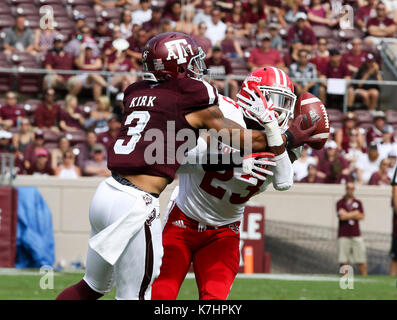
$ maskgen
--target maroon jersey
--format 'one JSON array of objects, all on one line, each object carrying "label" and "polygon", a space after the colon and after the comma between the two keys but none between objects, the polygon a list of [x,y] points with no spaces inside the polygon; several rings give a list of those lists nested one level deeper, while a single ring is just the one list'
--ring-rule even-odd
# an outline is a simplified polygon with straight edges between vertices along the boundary
[{"label": "maroon jersey", "polygon": [[[359,220],[350,219],[348,220],[339,220],[338,237],[356,237],[361,235],[359,224]],[[363,214],[364,212],[361,200],[356,199],[348,200],[345,198],[341,198],[337,203],[337,213],[340,209],[344,209],[349,212],[356,210],[358,210]]]},{"label": "maroon jersey", "polygon": [[[175,138],[180,129],[191,129],[197,140],[198,130],[191,127],[185,118],[186,114],[206,108],[219,102],[216,88],[204,81],[191,78],[183,78],[158,83],[143,81],[132,84],[125,90],[123,102],[125,106],[121,129],[116,139],[108,150],[108,168],[118,173],[129,175],[144,174],[165,177],[172,181],[182,159],[177,158],[177,151],[179,156],[184,154],[178,148],[185,147],[186,137]],[[194,144],[185,150],[193,148]]]}]

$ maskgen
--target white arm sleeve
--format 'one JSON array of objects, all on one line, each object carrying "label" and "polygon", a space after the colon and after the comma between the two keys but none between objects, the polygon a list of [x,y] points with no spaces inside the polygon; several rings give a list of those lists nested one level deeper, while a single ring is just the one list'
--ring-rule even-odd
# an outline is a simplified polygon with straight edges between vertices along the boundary
[{"label": "white arm sleeve", "polygon": [[293,184],[293,169],[292,164],[289,158],[287,151],[286,151],[280,155],[274,157],[273,159],[276,163],[276,166],[270,169],[274,172],[274,176],[272,178],[274,188],[279,191],[284,191],[289,189]]}]

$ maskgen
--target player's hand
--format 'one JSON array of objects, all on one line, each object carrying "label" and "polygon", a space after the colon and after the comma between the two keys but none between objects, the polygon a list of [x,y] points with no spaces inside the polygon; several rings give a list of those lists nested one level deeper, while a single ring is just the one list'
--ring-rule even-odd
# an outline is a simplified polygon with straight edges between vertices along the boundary
[{"label": "player's hand", "polygon": [[271,160],[275,155],[271,153],[265,152],[261,152],[259,153],[255,153],[244,157],[242,166],[243,172],[261,180],[266,180],[267,176],[273,176],[273,172],[265,168],[269,166],[276,166],[276,161]]},{"label": "player's hand", "polygon": [[264,97],[262,93],[256,85],[251,86],[253,90],[249,89],[246,83],[243,86],[243,90],[249,95],[250,99],[247,98],[240,94],[236,94],[238,99],[237,104],[242,108],[245,115],[250,118],[262,125],[262,126],[266,123],[273,121],[277,119],[277,114],[274,109],[272,100],[269,94]]},{"label": "player's hand", "polygon": [[321,139],[315,138],[311,138],[312,134],[317,129],[318,122],[314,123],[310,128],[304,129],[301,128],[301,124],[303,120],[303,115],[300,115],[294,119],[291,125],[286,132],[287,142],[288,140],[288,146],[287,144],[288,149],[296,148],[305,144],[306,143],[321,142]]}]

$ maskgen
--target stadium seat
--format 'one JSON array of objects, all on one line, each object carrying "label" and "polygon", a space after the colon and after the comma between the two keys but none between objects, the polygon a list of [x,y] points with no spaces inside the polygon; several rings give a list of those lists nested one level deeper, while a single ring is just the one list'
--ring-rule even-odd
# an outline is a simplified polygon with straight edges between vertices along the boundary
[{"label": "stadium seat", "polygon": [[44,148],[48,150],[47,151],[51,153],[53,150],[58,148],[58,143],[54,142],[45,142],[44,144]]},{"label": "stadium seat", "polygon": [[66,136],[69,140],[72,146],[78,143],[84,143],[87,141],[86,134],[84,130],[75,130],[77,131],[68,132],[66,135]]},{"label": "stadium seat", "polygon": [[25,3],[31,4],[32,2],[32,0],[8,0],[11,5],[15,5],[13,6],[24,3],[27,4]]},{"label": "stadium seat", "polygon": [[107,9],[103,9],[100,14],[102,18],[103,18],[107,20],[116,19],[120,19],[120,16],[122,9],[118,8],[105,8]]},{"label": "stadium seat", "polygon": [[29,53],[25,52],[20,52],[16,53],[13,53],[11,57],[13,63],[17,65],[21,65],[23,63],[29,62],[33,63],[31,64],[36,63],[36,58]]},{"label": "stadium seat", "polygon": [[372,123],[373,119],[373,117],[371,113],[367,110],[357,110],[353,112],[356,116],[361,126],[362,123]]},{"label": "stadium seat", "polygon": [[336,122],[342,122],[343,118],[343,114],[340,110],[336,109],[328,109],[327,107],[328,117],[329,115],[329,120],[331,123]]},{"label": "stadium seat", "polygon": [[94,9],[92,7],[84,5],[83,6],[79,5],[73,8],[73,16],[75,16],[79,14],[82,14],[86,16],[86,18],[91,17],[97,18],[96,13]]},{"label": "stadium seat", "polygon": [[332,127],[335,131],[339,129],[343,128],[343,122],[332,122],[330,123],[331,129]]},{"label": "stadium seat", "polygon": [[36,110],[38,106],[38,105],[42,103],[42,100],[36,99],[29,99],[25,101],[23,105],[24,110],[26,111],[28,115],[33,115]]},{"label": "stadium seat", "polygon": [[[0,92],[5,92],[10,90],[13,89],[14,77],[15,76],[11,73],[7,72],[8,73],[0,73]],[[0,61],[0,68],[10,68],[10,66],[9,62],[5,61]]]},{"label": "stadium seat", "polygon": [[32,29],[36,29],[40,27],[40,16],[36,15],[30,15],[25,17],[25,25],[30,28]]},{"label": "stadium seat", "polygon": [[70,29],[75,30],[76,27],[74,22],[65,17],[57,17],[55,20],[55,28],[59,30],[62,29]]},{"label": "stadium seat", "polygon": [[364,35],[363,34],[360,30],[355,28],[356,29],[347,29],[341,30],[338,32],[338,36],[340,40],[345,41],[352,40],[350,39],[357,38],[363,38]]},{"label": "stadium seat", "polygon": [[370,128],[374,125],[371,123],[367,122],[365,123],[360,123],[359,127],[362,128],[367,132],[369,128]]},{"label": "stadium seat", "polygon": [[0,15],[0,29],[7,28],[15,25],[15,18],[10,15]]},{"label": "stadium seat", "polygon": [[53,142],[57,143],[59,138],[62,134],[54,132],[53,130],[47,129],[43,129],[44,136],[44,140],[47,142]]},{"label": "stadium seat", "polygon": [[66,4],[71,6],[74,7],[78,5],[90,6],[92,3],[92,1],[90,0],[66,0]]},{"label": "stadium seat", "polygon": [[69,16],[67,10],[62,5],[58,4],[51,4],[52,10],[53,8],[53,13],[55,17],[55,18],[60,17],[67,17]]},{"label": "stadium seat", "polygon": [[334,33],[333,32],[329,27],[318,25],[313,25],[312,28],[317,38],[319,38],[320,37],[329,39],[334,37]]},{"label": "stadium seat", "polygon": [[0,15],[11,15],[12,13],[11,7],[8,5],[3,5],[1,2],[0,4]]},{"label": "stadium seat", "polygon": [[[42,80],[43,76],[41,74],[29,73],[21,73],[17,75],[17,80],[18,92],[29,94],[36,94],[42,91]],[[19,65],[19,69],[22,67],[28,69],[40,69],[41,67],[37,62],[25,61]]]},{"label": "stadium seat", "polygon": [[58,4],[62,1],[58,0],[35,0],[37,4],[41,6],[44,5],[51,5]]},{"label": "stadium seat", "polygon": [[22,3],[17,6],[12,8],[12,12],[14,16],[19,15],[35,15],[39,16],[39,8],[34,5],[35,4],[29,3]]},{"label": "stadium seat", "polygon": [[385,112],[386,116],[386,122],[393,125],[396,124],[397,124],[397,110],[388,110]]}]

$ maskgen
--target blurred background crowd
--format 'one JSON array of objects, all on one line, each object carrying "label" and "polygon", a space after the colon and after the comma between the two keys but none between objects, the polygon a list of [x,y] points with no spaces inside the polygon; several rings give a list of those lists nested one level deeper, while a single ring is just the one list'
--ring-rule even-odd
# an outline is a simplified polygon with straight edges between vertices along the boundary
[{"label": "blurred background crowd", "polygon": [[[343,96],[330,94],[325,80],[331,78],[382,81],[381,59],[379,49],[381,39],[394,39],[397,33],[397,1],[357,0],[262,0],[220,1],[198,0],[185,1],[163,0],[0,0],[0,68],[33,69],[44,69],[47,73],[24,73],[0,72],[0,153],[14,153],[16,173],[32,175],[56,175],[62,178],[76,178],[80,176],[110,176],[106,164],[106,150],[121,126],[121,106],[124,88],[141,78],[138,73],[142,70],[141,54],[146,41],[160,32],[177,31],[191,35],[207,54],[206,64],[210,71],[209,81],[215,84],[221,92],[235,99],[242,81],[229,77],[233,75],[246,76],[250,70],[269,65],[284,69],[294,81],[296,95],[308,90],[318,96],[326,105],[330,115],[331,137],[322,151],[305,148],[301,159],[295,162],[295,180],[308,183],[341,183],[352,177],[361,184],[390,184],[397,155],[394,133],[397,128],[397,112],[392,109],[381,111],[379,100],[381,89],[377,84],[353,84],[346,91],[348,113],[342,113]],[[122,51],[114,45],[120,38],[128,44]]]}]

